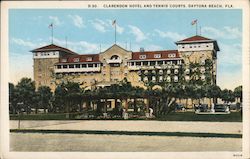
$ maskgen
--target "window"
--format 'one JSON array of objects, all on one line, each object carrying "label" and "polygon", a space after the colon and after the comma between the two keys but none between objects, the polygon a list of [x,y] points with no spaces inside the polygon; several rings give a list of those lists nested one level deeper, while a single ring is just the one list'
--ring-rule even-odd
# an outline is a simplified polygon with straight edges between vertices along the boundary
[{"label": "window", "polygon": [[88,64],[88,67],[93,67],[93,64]]},{"label": "window", "polygon": [[69,68],[74,68],[74,65],[70,64],[72,65],[69,65]]},{"label": "window", "polygon": [[131,62],[131,66],[134,66],[135,63],[133,62]]},{"label": "window", "polygon": [[171,70],[167,70],[167,74],[171,74]]},{"label": "window", "polygon": [[57,65],[57,69],[61,69],[61,65]]},{"label": "window", "polygon": [[152,81],[155,82],[156,81],[156,77],[154,76],[152,76]]},{"label": "window", "polygon": [[137,67],[138,66],[141,66],[141,62],[136,62]]},{"label": "window", "polygon": [[86,64],[82,64],[82,68],[86,68],[88,66]]},{"label": "window", "polygon": [[114,54],[111,58],[111,60],[116,60],[120,59],[119,56],[115,55]]},{"label": "window", "polygon": [[63,68],[68,68],[68,65],[63,65]]},{"label": "window", "polygon": [[176,54],[172,53],[173,54],[168,54],[169,59],[170,58],[172,58],[176,57]]},{"label": "window", "polygon": [[98,67],[98,64],[94,64],[94,67]]},{"label": "window", "polygon": [[178,76],[174,76],[174,82],[178,82]]},{"label": "window", "polygon": [[81,60],[78,58],[74,58],[73,61],[75,62],[79,62]]},{"label": "window", "polygon": [[163,64],[163,61],[158,61],[158,64],[161,65]]},{"label": "window", "polygon": [[147,60],[146,62],[145,60],[143,63],[144,66],[147,66],[148,64]]},{"label": "window", "polygon": [[159,82],[162,82],[163,80],[163,76],[160,76],[159,78]]},{"label": "window", "polygon": [[171,82],[171,77],[169,75],[167,78],[167,82]]},{"label": "window", "polygon": [[201,65],[205,65],[205,59],[201,59]]},{"label": "window", "polygon": [[163,74],[163,70],[159,70],[159,74],[162,75]]},{"label": "window", "polygon": [[150,64],[150,66],[154,66],[155,65],[155,61],[151,61]]},{"label": "window", "polygon": [[154,58],[161,58],[161,54],[154,54]]},{"label": "window", "polygon": [[146,59],[146,55],[140,55],[139,58],[142,59]]},{"label": "window", "polygon": [[80,68],[80,64],[76,64],[75,67],[76,68]]},{"label": "window", "polygon": [[87,56],[86,61],[92,61],[92,57],[88,57]]}]

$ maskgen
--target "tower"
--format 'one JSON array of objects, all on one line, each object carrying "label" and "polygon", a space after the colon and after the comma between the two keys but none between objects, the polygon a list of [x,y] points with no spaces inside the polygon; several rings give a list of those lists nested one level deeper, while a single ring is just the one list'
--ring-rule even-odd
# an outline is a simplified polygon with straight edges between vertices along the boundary
[{"label": "tower", "polygon": [[53,79],[54,65],[59,62],[59,58],[62,56],[73,55],[77,54],[73,52],[72,51],[62,47],[52,44],[51,44],[49,45],[32,50],[33,56],[34,65],[33,66],[34,76],[34,80],[37,88],[41,86],[48,86],[53,89],[55,88],[55,84],[53,83]]},{"label": "tower", "polygon": [[[183,59],[184,61],[187,66],[191,63],[199,63],[204,69],[206,68],[202,66],[205,65],[205,61],[209,59],[212,63],[212,72],[211,70],[212,76],[212,84],[216,84],[217,64],[217,51],[220,51],[216,40],[209,39],[201,36],[196,35],[196,36],[191,37],[177,42],[176,43],[178,51]],[[201,76],[202,78],[206,76]]]}]

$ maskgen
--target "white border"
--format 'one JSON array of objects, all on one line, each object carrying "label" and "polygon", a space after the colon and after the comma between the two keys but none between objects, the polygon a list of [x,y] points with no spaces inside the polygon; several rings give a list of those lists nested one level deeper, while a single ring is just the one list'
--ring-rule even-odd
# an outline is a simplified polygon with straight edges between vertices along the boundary
[{"label": "white border", "polygon": [[[233,154],[240,153],[242,152],[162,152],[158,153],[154,152],[136,152],[132,153],[118,152],[113,153],[111,152],[49,152],[9,152],[9,132],[8,97],[9,66],[8,45],[9,38],[8,35],[8,9],[15,8],[33,8],[31,9],[40,8],[54,9],[61,8],[73,8],[71,9],[87,8],[88,4],[92,4],[94,3],[100,6],[104,3],[107,4],[142,4],[146,3],[165,4],[169,3],[174,4],[184,4],[188,3],[193,4],[233,4],[235,9],[242,9],[243,16],[243,40],[242,45],[243,56],[242,60],[243,64],[243,118],[244,124],[243,131],[243,158],[248,158],[250,157],[249,151],[250,147],[249,139],[250,125],[249,119],[250,115],[249,98],[250,97],[249,90],[249,76],[250,78],[249,69],[249,63],[250,59],[249,52],[249,0],[233,1],[224,0],[222,1],[172,1],[115,1],[86,1],[82,2],[78,1],[41,1],[37,2],[33,1],[23,1],[19,2],[15,1],[7,2],[5,1],[1,3],[1,69],[0,67],[1,73],[1,94],[0,98],[1,106],[1,110],[0,114],[1,120],[1,146],[2,154],[0,157],[7,158],[20,158],[31,159],[35,158],[39,159],[50,158],[56,159],[67,158],[100,158],[104,159],[117,158],[121,159],[126,158],[134,159],[141,158],[155,159],[168,158],[184,158],[191,159],[195,158],[199,159],[208,158],[218,158],[222,159],[237,158],[242,158],[242,157],[233,157]],[[228,8],[212,8],[215,9],[230,9]],[[118,8],[104,8],[107,9],[120,9]],[[192,9],[203,9],[201,8],[189,8]],[[187,7],[182,9],[188,9]]]}]

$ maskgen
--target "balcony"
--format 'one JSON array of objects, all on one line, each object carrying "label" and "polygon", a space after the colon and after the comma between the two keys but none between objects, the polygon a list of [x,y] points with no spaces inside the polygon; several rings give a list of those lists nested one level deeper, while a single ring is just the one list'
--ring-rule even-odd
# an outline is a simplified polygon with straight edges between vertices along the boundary
[{"label": "balcony", "polygon": [[110,59],[106,61],[108,62],[107,63],[111,64],[111,63],[115,64],[116,63],[120,63],[118,64],[122,63],[122,59]]},{"label": "balcony", "polygon": [[91,68],[62,68],[60,69],[56,68],[54,69],[55,73],[65,73],[80,72],[100,72],[101,71],[101,67],[93,67]]}]

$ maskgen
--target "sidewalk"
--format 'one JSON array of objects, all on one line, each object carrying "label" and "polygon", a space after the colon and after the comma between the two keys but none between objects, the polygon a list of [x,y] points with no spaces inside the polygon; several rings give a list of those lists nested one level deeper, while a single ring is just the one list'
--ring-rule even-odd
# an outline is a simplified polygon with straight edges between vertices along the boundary
[{"label": "sidewalk", "polygon": [[[166,121],[126,121],[124,120],[118,121],[96,120],[86,121],[73,120],[71,121],[21,121],[21,129],[26,129],[49,130],[70,130],[93,131],[112,131],[145,132],[173,132],[196,133],[211,133],[232,134],[242,134],[242,123],[236,122],[188,122]],[[13,121],[13,119],[10,123],[10,129],[18,129],[18,121]]]}]

